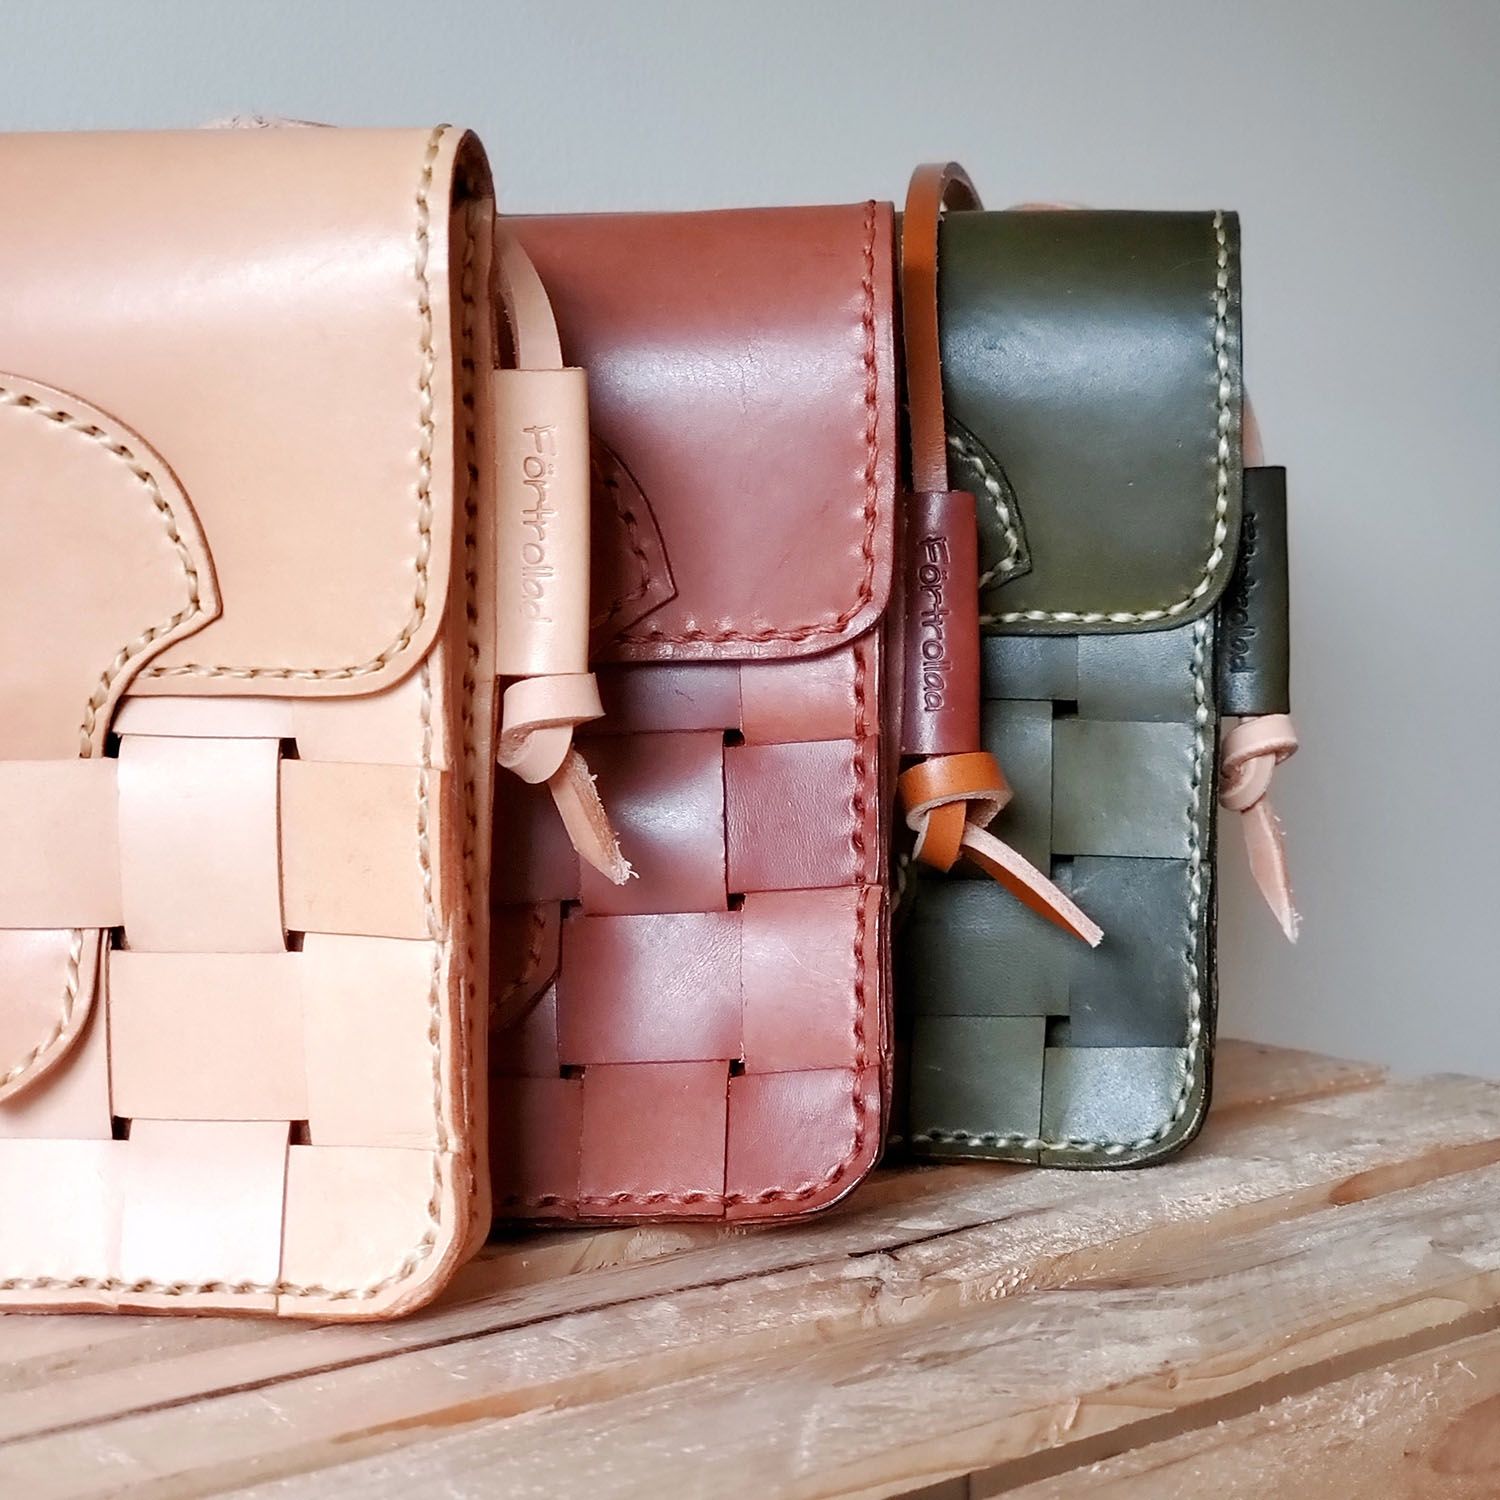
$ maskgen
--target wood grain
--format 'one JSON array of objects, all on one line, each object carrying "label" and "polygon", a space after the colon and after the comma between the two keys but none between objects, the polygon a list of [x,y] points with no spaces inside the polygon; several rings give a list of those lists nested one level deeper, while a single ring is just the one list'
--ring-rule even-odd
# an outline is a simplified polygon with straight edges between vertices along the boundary
[{"label": "wood grain", "polygon": [[1398,1361],[1271,1404],[1245,1416],[1212,1424],[1045,1481],[1011,1488],[1004,1471],[972,1478],[967,1500],[983,1500],[1003,1492],[1011,1500],[1205,1500],[1259,1500],[1280,1495],[1316,1500],[1358,1495],[1388,1500],[1493,1500],[1500,1492],[1500,1333],[1488,1333]]},{"label": "wood grain", "polygon": [[[882,1172],[835,1212],[801,1225],[751,1231],[706,1226],[609,1228],[517,1238],[490,1247],[438,1308],[387,1328],[307,1328],[219,1320],[9,1319],[0,1324],[0,1495],[267,1495],[555,1495],[564,1486],[609,1495],[891,1495],[945,1484],[944,1495],[1001,1493],[1083,1479],[1133,1484],[1149,1471],[1104,1473],[1122,1450],[1178,1463],[1170,1448],[1406,1361],[1431,1362],[1500,1321],[1500,1087],[1456,1077],[1394,1085],[1367,1066],[1227,1044],[1216,1111],[1199,1145],[1151,1171],[1087,1175],[974,1165]],[[1184,1474],[1208,1458],[1183,1450]]]}]

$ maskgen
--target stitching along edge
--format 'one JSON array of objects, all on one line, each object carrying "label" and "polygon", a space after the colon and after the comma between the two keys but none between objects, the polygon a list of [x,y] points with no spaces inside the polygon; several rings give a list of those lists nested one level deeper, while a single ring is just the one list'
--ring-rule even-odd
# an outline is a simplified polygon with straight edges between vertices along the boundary
[{"label": "stitching along edge", "polygon": [[[181,535],[175,515],[152,469],[130,446],[93,423],[14,388],[0,385],[0,404],[26,412],[94,444],[123,467],[143,487],[179,560],[187,590],[187,604],[169,617],[146,628],[132,640],[121,645],[104,669],[87,700],[79,730],[79,758],[91,759],[98,711],[107,701],[115,683],[128,666],[159,639],[203,612],[200,579],[193,557]],[[58,1017],[44,1038],[19,1061],[0,1076],[0,1088],[9,1085],[55,1051],[67,1038],[77,1005],[85,929],[69,929],[70,939]]]},{"label": "stitching along edge", "polygon": [[[221,1294],[227,1298],[263,1296],[334,1301],[369,1300],[405,1280],[434,1252],[442,1229],[442,1159],[449,1146],[442,1108],[443,1078],[441,984],[448,943],[434,900],[430,831],[430,800],[433,740],[430,662],[421,664],[421,754],[417,801],[417,849],[425,922],[434,951],[429,983],[429,1042],[431,1046],[435,1145],[430,1154],[430,1189],[426,1209],[428,1222],[420,1239],[389,1274],[358,1288],[336,1288],[278,1280],[267,1284],[249,1281],[167,1282],[99,1277],[16,1277],[0,1279],[0,1292],[90,1290],[119,1295],[137,1294],[170,1297]],[[430,558],[431,462],[435,432],[430,395],[435,364],[429,270],[430,189],[437,149],[447,126],[434,129],[427,143],[416,197],[418,221],[415,272],[423,365],[418,389],[426,389],[420,417],[423,437],[418,453],[418,492],[426,511],[426,537],[418,554],[419,582],[414,613],[426,613],[425,569]],[[102,679],[107,699],[108,686],[130,658],[118,656]],[[186,552],[164,498],[157,503],[170,525],[169,535]],[[188,557],[193,612],[200,610],[196,574]],[[96,689],[86,712],[86,727],[95,709]],[[143,636],[134,654],[150,642]]]},{"label": "stitching along edge", "polygon": [[[854,1009],[852,1093],[854,1128],[850,1151],[820,1179],[791,1188],[771,1188],[752,1194],[712,1193],[696,1190],[680,1194],[654,1192],[643,1194],[618,1193],[596,1197],[547,1194],[532,1198],[510,1193],[499,1201],[507,1206],[534,1207],[576,1206],[583,1203],[613,1205],[633,1204],[754,1203],[803,1200],[839,1183],[863,1151],[868,1131],[862,1078],[868,1063],[864,1013],[867,1004],[866,903],[862,894],[856,926],[856,1004]],[[860,599],[832,625],[806,630],[805,635],[840,631],[873,595],[874,556],[873,539],[878,512],[879,444],[878,366],[874,306],[874,248],[876,204],[866,204],[863,274],[862,278],[864,346],[862,360],[866,376],[865,411],[866,491],[864,543],[865,570]],[[862,840],[866,800],[871,791],[872,769],[864,750],[867,661],[857,642],[850,644],[855,654],[856,725],[852,764],[854,787],[850,803],[855,822],[850,838],[858,854]],[[672,638],[662,634],[652,638],[660,640],[712,639],[731,640],[790,638],[785,636],[713,636],[703,633]]]},{"label": "stitching along edge", "polygon": [[[1216,387],[1216,429],[1214,483],[1210,550],[1198,581],[1184,597],[1172,603],[1143,611],[1085,612],[1065,610],[1029,610],[980,615],[980,625],[1023,623],[1107,624],[1142,624],[1171,620],[1190,610],[1212,587],[1214,576],[1224,560],[1230,495],[1229,440],[1233,422],[1232,397],[1227,346],[1228,338],[1229,244],[1222,210],[1215,210],[1212,221],[1214,261],[1214,311],[1211,356]],[[982,460],[976,461],[988,484],[989,476]]]},{"label": "stitching along edge", "polygon": [[[574,1209],[583,1204],[606,1207],[715,1204],[725,1208],[733,1204],[802,1201],[839,1184],[862,1154],[868,1137],[869,1114],[863,1080],[869,1061],[866,1028],[868,953],[872,925],[869,899],[883,887],[862,882],[856,885],[857,909],[855,928],[855,999],[852,1030],[851,1102],[853,1107],[853,1132],[849,1151],[819,1178],[793,1187],[773,1187],[750,1193],[711,1192],[706,1190],[629,1192],[591,1195],[546,1193],[534,1196],[512,1193],[497,1200],[504,1207],[539,1209],[557,1207]],[[856,722],[851,763],[853,785],[850,801],[852,818],[850,845],[862,857],[864,821],[870,796],[875,790],[876,769],[863,747],[868,736],[865,712],[867,661],[857,642],[855,684]]]},{"label": "stitching along edge", "polygon": [[[1209,708],[1206,675],[1207,618],[1193,625],[1194,756],[1190,778],[1188,940],[1184,963],[1189,985],[1188,1017],[1181,1064],[1181,1083],[1167,1119],[1152,1133],[1128,1142],[1085,1139],[1050,1140],[1019,1135],[932,1130],[911,1135],[913,1143],[950,1143],[1033,1151],[1054,1151],[1115,1157],[1149,1149],[1167,1138],[1187,1111],[1198,1073],[1202,1036],[1203,977],[1197,957],[1207,898],[1204,869],[1206,802],[1202,790],[1208,755]],[[1170,610],[1140,615],[1065,616],[1034,612],[981,619],[983,623],[1024,619],[1074,619],[1087,623],[1102,621],[1129,623],[1167,617],[1170,612],[1181,613],[1206,591],[1222,556],[1228,506],[1230,445],[1233,416],[1228,351],[1228,242],[1221,210],[1212,218],[1215,239],[1214,318],[1211,352],[1216,380],[1214,440],[1215,496],[1213,546],[1202,578],[1192,594]]]},{"label": "stitching along edge", "polygon": [[1202,619],[1193,624],[1194,751],[1189,780],[1189,829],[1187,939],[1182,960],[1188,983],[1188,1015],[1180,1065],[1180,1086],[1166,1121],[1150,1134],[1125,1142],[1083,1138],[1048,1139],[1016,1133],[973,1133],[935,1129],[910,1135],[912,1143],[955,1144],[1032,1151],[1066,1152],[1114,1157],[1148,1149],[1166,1139],[1187,1111],[1197,1076],[1202,1037],[1203,977],[1197,954],[1206,911],[1205,824],[1209,800],[1202,791],[1208,763],[1208,727],[1211,714],[1208,701],[1206,673],[1208,622]]},{"label": "stitching along edge", "polygon": [[253,680],[262,679],[312,681],[348,680],[376,673],[405,652],[424,623],[428,608],[428,588],[432,554],[432,465],[436,439],[433,393],[436,362],[429,262],[431,243],[431,195],[437,154],[450,127],[441,124],[432,130],[425,146],[416,195],[415,263],[414,268],[422,330],[417,387],[419,426],[415,488],[417,545],[413,561],[415,580],[410,614],[394,639],[381,651],[363,663],[335,668],[239,667],[193,663],[148,669],[146,675],[157,678],[191,676]]},{"label": "stitching along edge", "polygon": [[[854,1054],[850,1085],[853,1111],[853,1132],[849,1151],[820,1178],[793,1188],[768,1188],[752,1194],[725,1194],[724,1203],[762,1203],[805,1200],[838,1184],[862,1154],[867,1136],[868,1112],[865,1106],[864,1075],[868,1062],[865,1016],[867,997],[868,893],[873,887],[860,882],[858,893],[855,933],[855,998],[852,1041]],[[868,795],[874,790],[870,758],[865,754],[867,674],[866,653],[854,645],[856,671],[854,689],[856,713],[854,749],[851,764],[854,783],[850,801],[852,822],[849,844],[862,863],[865,855],[864,826]]]},{"label": "stitching along edge", "polygon": [[866,461],[861,554],[864,567],[854,601],[832,619],[779,629],[769,627],[752,631],[686,629],[675,634],[655,627],[619,636],[626,643],[650,644],[735,643],[758,644],[776,641],[801,641],[840,633],[868,605],[874,594],[875,553],[874,540],[879,511],[878,436],[878,359],[874,290],[877,205],[872,199],[865,204],[860,285],[862,299],[860,323],[864,335],[860,361],[866,386],[864,392]]},{"label": "stitching along edge", "polygon": [[422,667],[422,763],[419,774],[417,816],[418,854],[425,918],[435,948],[429,987],[429,1041],[432,1052],[433,1101],[436,1144],[430,1153],[430,1190],[426,1207],[428,1223],[421,1237],[394,1270],[373,1282],[357,1288],[332,1288],[316,1283],[232,1281],[162,1282],[147,1278],[131,1281],[110,1277],[13,1277],[0,1280],[0,1291],[94,1291],[127,1296],[133,1294],[169,1297],[220,1294],[227,1299],[270,1296],[279,1298],[342,1301],[371,1299],[407,1278],[435,1249],[442,1226],[442,1159],[448,1144],[442,1117],[441,976],[447,944],[434,904],[429,825],[429,806],[432,745],[430,667],[425,661]]},{"label": "stitching along edge", "polygon": [[947,448],[952,453],[972,464],[978,472],[1004,534],[1006,543],[1006,554],[978,576],[981,592],[993,583],[997,575],[1010,573],[1019,565],[1022,549],[1020,535],[998,479],[991,470],[984,454],[960,434],[950,433],[946,435]]}]

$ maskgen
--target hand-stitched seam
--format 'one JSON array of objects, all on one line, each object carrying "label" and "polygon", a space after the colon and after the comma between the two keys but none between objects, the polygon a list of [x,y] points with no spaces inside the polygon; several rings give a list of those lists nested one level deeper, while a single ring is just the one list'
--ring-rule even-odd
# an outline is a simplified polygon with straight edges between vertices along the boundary
[{"label": "hand-stitched seam", "polygon": [[1189,786],[1188,830],[1189,834],[1187,936],[1183,957],[1189,1000],[1179,1091],[1163,1124],[1151,1133],[1128,1142],[1072,1138],[1049,1140],[1017,1133],[976,1133],[938,1129],[912,1134],[909,1139],[916,1144],[951,1143],[1032,1151],[1058,1151],[1114,1157],[1147,1149],[1160,1143],[1175,1129],[1189,1107],[1197,1076],[1202,1034],[1203,980],[1198,956],[1206,905],[1205,870],[1205,810],[1212,799],[1203,792],[1205,774],[1209,774],[1208,733],[1211,716],[1206,675],[1207,619],[1193,625],[1191,671],[1193,684],[1195,739]]},{"label": "hand-stitched seam", "polygon": [[102,672],[86,704],[80,731],[80,756],[87,759],[93,755],[93,738],[98,710],[106,703],[115,682],[128,665],[160,638],[202,613],[199,573],[178,527],[176,517],[150,467],[125,443],[93,423],[62,409],[54,408],[31,394],[0,385],[0,404],[23,410],[93,443],[118,462],[143,486],[178,558],[187,587],[188,603],[165,620],[150,626],[120,648]]},{"label": "hand-stitched seam", "polygon": [[472,1207],[479,1195],[478,1133],[472,1125],[477,1116],[473,1098],[482,1067],[480,1027],[488,1028],[489,1007],[480,1005],[479,985],[488,983],[488,975],[480,970],[475,940],[479,915],[475,894],[479,836],[476,728],[474,708],[481,655],[479,627],[478,497],[480,484],[476,405],[477,372],[475,350],[477,315],[475,288],[476,219],[483,211],[476,202],[462,215],[463,249],[459,286],[461,305],[459,364],[459,397],[463,420],[463,569],[465,629],[460,718],[463,753],[463,835],[461,849],[464,890],[463,924],[466,967],[459,986],[461,1042],[467,1062],[462,1073],[469,1197]]},{"label": "hand-stitched seam", "polygon": [[[854,1116],[851,1144],[847,1154],[818,1179],[791,1187],[773,1187],[750,1193],[714,1193],[703,1190],[628,1192],[595,1195],[507,1194],[497,1200],[505,1208],[575,1207],[585,1204],[606,1207],[668,1205],[764,1203],[806,1200],[838,1184],[863,1155],[868,1138],[869,1116],[863,1078],[869,1061],[866,1022],[870,904],[880,888],[860,883],[854,943],[855,985],[852,1032],[853,1065],[849,1083]],[[867,727],[867,666],[863,652],[856,651],[855,701],[856,709],[855,737],[851,762],[853,771],[851,847],[863,858],[865,818],[874,770],[864,751]]]},{"label": "hand-stitched seam", "polygon": [[431,195],[437,154],[448,127],[442,124],[430,133],[425,148],[417,188],[414,274],[420,330],[418,380],[418,439],[415,488],[417,546],[413,561],[415,580],[410,614],[393,641],[376,655],[359,664],[338,667],[236,666],[192,663],[146,669],[152,677],[196,676],[252,680],[342,681],[377,673],[409,648],[426,617],[432,553],[432,469],[436,435],[433,388],[436,360],[429,266],[431,243]]},{"label": "hand-stitched seam", "polygon": [[999,481],[991,470],[984,454],[960,435],[949,433],[946,439],[949,450],[968,461],[979,473],[985,492],[995,511],[1005,538],[1006,552],[994,565],[980,574],[978,587],[982,590],[989,586],[998,575],[1012,572],[1019,565],[1022,551],[1021,539]]},{"label": "hand-stitched seam", "polygon": [[649,594],[653,581],[650,560],[641,540],[639,519],[622,498],[618,476],[612,473],[604,473],[602,482],[626,531],[627,543],[639,567],[641,580],[633,589],[617,598],[604,610],[594,615],[591,621],[591,628],[597,629],[606,623],[619,611]]},{"label": "hand-stitched seam", "polygon": [[[91,421],[48,404],[30,393],[0,385],[0,404],[28,412],[95,445],[122,466],[144,488],[182,568],[187,591],[187,605],[122,645],[102,671],[85,705],[79,732],[80,758],[92,758],[98,714],[122,672],[156,641],[202,613],[200,578],[192,556],[180,532],[175,515],[153,471],[132,448]],[[70,945],[58,1018],[41,1042],[0,1077],[0,1087],[5,1087],[31,1069],[66,1039],[77,1005],[83,929],[70,929]]]},{"label": "hand-stitched seam", "polygon": [[71,929],[68,955],[65,967],[61,1009],[58,1017],[45,1037],[15,1064],[0,1076],[0,1088],[4,1088],[27,1073],[37,1064],[50,1056],[67,1038],[78,1000],[83,938],[83,929]]},{"label": "hand-stitched seam", "polygon": [[865,838],[864,830],[871,766],[865,751],[867,724],[867,656],[856,644],[854,693],[855,709],[855,737],[851,764],[853,787],[850,803],[852,818],[850,845],[861,864],[861,880],[854,939],[855,988],[852,1042],[854,1055],[850,1086],[854,1120],[851,1144],[847,1154],[819,1179],[792,1188],[778,1187],[760,1190],[752,1194],[724,1194],[725,1203],[751,1202],[802,1201],[839,1183],[864,1152],[868,1121],[863,1075],[868,1061],[865,1016],[867,993],[867,962],[868,888],[864,883]]},{"label": "hand-stitched seam", "polygon": [[526,993],[539,975],[547,926],[546,908],[539,903],[528,908],[526,922],[528,937],[527,949],[518,975],[506,988],[503,994],[495,998],[492,1009],[504,1010]]},{"label": "hand-stitched seam", "polygon": [[446,941],[434,900],[429,818],[432,739],[430,665],[424,661],[421,671],[422,761],[419,772],[417,802],[417,851],[426,926],[435,948],[430,974],[428,1038],[432,1053],[434,1123],[437,1143],[430,1155],[431,1183],[427,1207],[428,1225],[419,1241],[391,1273],[360,1288],[331,1288],[317,1284],[300,1284],[283,1280],[267,1283],[249,1281],[161,1282],[146,1278],[128,1282],[113,1277],[19,1277],[0,1280],[0,1291],[93,1290],[115,1294],[143,1294],[173,1297],[219,1293],[225,1297],[266,1296],[335,1301],[370,1299],[404,1280],[432,1253],[442,1228],[442,1158],[446,1143],[446,1129],[442,1116],[441,979]]},{"label": "hand-stitched seam", "polygon": [[[370,1299],[407,1279],[434,1251],[442,1228],[442,1158],[449,1142],[443,1114],[443,1075],[441,986],[447,939],[435,904],[430,829],[430,801],[433,741],[430,661],[421,664],[421,753],[416,802],[418,866],[424,905],[424,923],[435,948],[429,978],[429,1043],[431,1048],[435,1145],[430,1155],[431,1176],[427,1210],[428,1224],[418,1242],[393,1271],[360,1288],[336,1288],[278,1280],[270,1283],[216,1281],[164,1283],[145,1278],[130,1282],[111,1277],[19,1277],[0,1280],[0,1291],[94,1290],[112,1294],[141,1294],[174,1297],[219,1293],[225,1297],[266,1296],[334,1301]],[[417,199],[419,228],[417,262],[418,281],[426,288],[428,199],[437,146],[446,127],[439,127],[428,140]],[[430,298],[424,294],[422,323],[426,378],[430,389],[432,370],[432,316]],[[190,574],[195,612],[202,607],[197,602],[197,574]],[[429,493],[432,440],[428,435],[426,473]],[[163,499],[157,508],[171,521],[171,512]],[[169,533],[185,552],[173,521]],[[429,388],[426,418],[432,422]],[[112,670],[117,674],[123,664],[118,656]],[[420,596],[425,610],[425,589]]]},{"label": "hand-stitched seam", "polygon": [[863,571],[854,601],[831,620],[784,628],[767,627],[753,631],[686,629],[675,634],[657,626],[622,634],[621,640],[661,644],[732,643],[760,644],[775,641],[801,641],[838,634],[868,605],[874,594],[875,553],[874,540],[879,511],[878,388],[878,357],[875,308],[875,243],[878,207],[872,200],[865,205],[860,286],[862,297],[861,326],[863,333],[861,360],[864,376],[865,495],[861,549]]},{"label": "hand-stitched seam", "polygon": [[[831,623],[749,633],[689,631],[673,636],[657,628],[622,636],[625,640],[649,640],[666,643],[798,640],[840,632],[872,598],[875,562],[874,535],[878,517],[879,483],[879,437],[878,364],[874,294],[876,204],[866,204],[861,285],[863,342],[862,363],[865,374],[865,496],[863,548],[864,571],[857,601]],[[772,1188],[752,1194],[611,1194],[601,1198],[509,1195],[500,1200],[507,1206],[541,1207],[588,1204],[732,1202],[802,1201],[840,1182],[864,1151],[868,1133],[868,1112],[865,1106],[862,1075],[868,1059],[864,1015],[867,997],[866,914],[862,902],[856,932],[856,999],[853,1032],[855,1066],[850,1085],[855,1114],[853,1139],[848,1154],[819,1180],[792,1188]],[[853,754],[855,828],[850,841],[858,854],[863,850],[863,825],[871,768],[864,751],[866,664],[863,654],[856,653],[856,736]]]},{"label": "hand-stitched seam", "polygon": [[1228,350],[1229,274],[1230,254],[1223,212],[1215,211],[1212,221],[1214,261],[1212,337],[1209,350],[1216,391],[1210,550],[1198,581],[1184,597],[1168,605],[1141,611],[1115,611],[1111,612],[1033,609],[980,615],[981,625],[1021,623],[1112,624],[1141,624],[1173,619],[1191,609],[1210,590],[1225,556],[1230,500],[1230,442],[1233,423],[1232,388]]}]

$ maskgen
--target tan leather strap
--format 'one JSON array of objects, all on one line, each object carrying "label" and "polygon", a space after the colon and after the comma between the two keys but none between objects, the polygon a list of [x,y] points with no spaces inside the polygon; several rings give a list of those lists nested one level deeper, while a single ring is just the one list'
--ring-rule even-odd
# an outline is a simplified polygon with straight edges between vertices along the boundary
[{"label": "tan leather strap", "polygon": [[902,317],[911,460],[911,488],[916,494],[949,490],[944,399],[942,388],[937,263],[940,219],[945,208],[981,210],[982,202],[965,169],[956,162],[919,164],[911,176],[903,214],[901,241]]},{"label": "tan leather strap", "polygon": [[965,856],[1032,909],[1094,947],[1103,932],[1046,875],[986,829],[1012,796],[995,757],[980,748],[977,523],[974,496],[950,489],[942,373],[937,268],[940,220],[945,209],[980,209],[980,197],[962,166],[952,163],[920,165],[912,175],[904,211],[901,244],[902,301],[911,460],[907,547],[909,556],[906,643],[906,710],[903,716],[903,750],[917,761],[902,773],[898,784],[909,828],[917,835],[912,857],[945,872]]},{"label": "tan leather strap", "polygon": [[511,680],[504,693],[498,762],[529,783],[546,782],[577,854],[615,884],[623,884],[631,875],[585,762],[572,743],[576,728],[602,716],[596,680],[588,666],[590,469],[585,372],[564,365],[559,333],[549,298],[531,260],[501,221],[497,227],[495,260],[498,300],[510,328],[513,367],[496,372],[497,537],[501,571],[497,651],[498,674]]}]

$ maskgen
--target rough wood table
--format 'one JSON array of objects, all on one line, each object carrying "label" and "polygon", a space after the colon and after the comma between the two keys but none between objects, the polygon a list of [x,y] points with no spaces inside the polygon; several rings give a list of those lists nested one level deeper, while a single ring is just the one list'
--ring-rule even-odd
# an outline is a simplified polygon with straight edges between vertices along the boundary
[{"label": "rough wood table", "polygon": [[316,1328],[229,1320],[74,1317],[0,1319],[0,1496],[13,1500],[72,1495],[356,1497],[885,1496],[1232,1500],[1232,1496],[1489,1497],[1500,1495],[1500,1085],[1455,1076],[1395,1084],[1365,1065],[1229,1042],[1221,1050],[1219,1099],[1202,1141],[1170,1166],[1120,1174],[1066,1174],[979,1165],[881,1172],[836,1211],[798,1227],[753,1231],[694,1226],[547,1233],[492,1246],[439,1306],[402,1324]]}]

